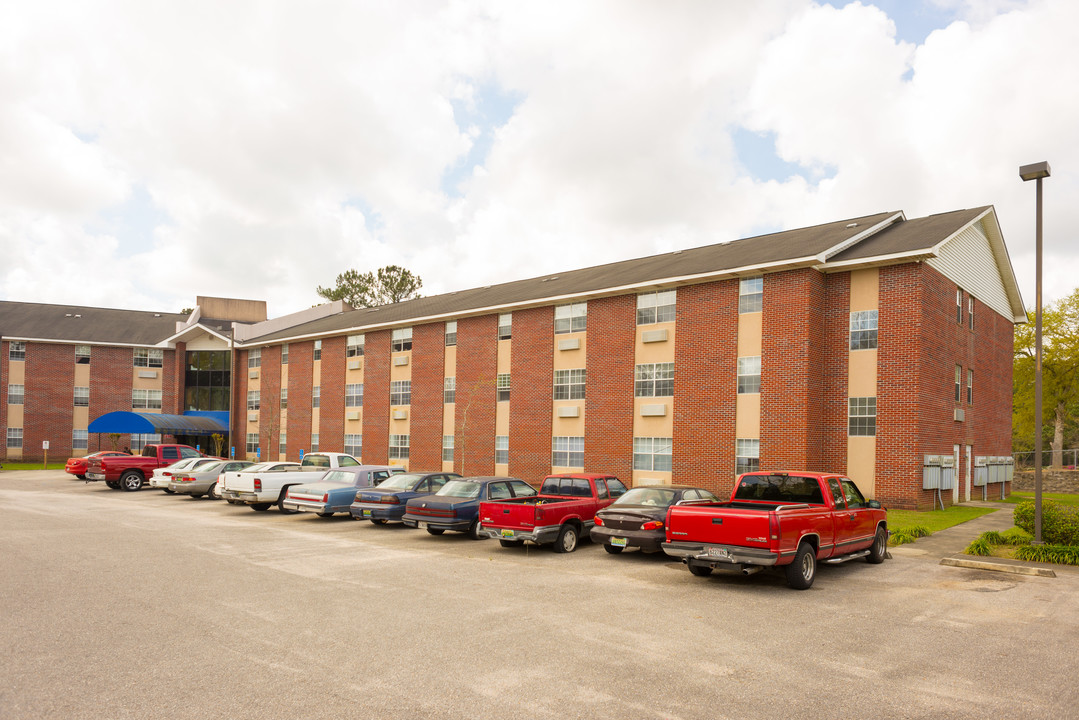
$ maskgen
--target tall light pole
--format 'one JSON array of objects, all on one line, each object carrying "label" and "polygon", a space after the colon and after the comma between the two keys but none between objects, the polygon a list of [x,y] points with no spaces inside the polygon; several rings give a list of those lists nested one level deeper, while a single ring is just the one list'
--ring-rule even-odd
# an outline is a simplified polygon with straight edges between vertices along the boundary
[{"label": "tall light pole", "polygon": [[1042,545],[1042,379],[1042,217],[1042,179],[1050,176],[1050,168],[1047,161],[1023,166],[1018,170],[1023,181],[1036,180],[1036,310],[1035,333],[1035,487],[1035,531],[1034,544]]}]

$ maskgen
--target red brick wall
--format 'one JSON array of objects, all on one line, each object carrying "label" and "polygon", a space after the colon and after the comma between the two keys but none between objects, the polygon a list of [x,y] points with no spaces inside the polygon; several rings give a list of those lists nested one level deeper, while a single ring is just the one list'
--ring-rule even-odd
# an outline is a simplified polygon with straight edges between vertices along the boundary
[{"label": "red brick wall", "polygon": [[[233,423],[236,430],[234,445],[236,449],[236,458],[241,459],[246,458],[246,439],[248,432],[254,430],[254,426],[248,421],[247,394],[250,388],[248,363],[249,359],[249,350],[239,348],[235,353],[235,363],[231,377],[236,397],[234,404],[235,417]],[[261,456],[264,460],[267,456],[264,451]],[[262,445],[262,439],[260,436],[260,448],[264,449]]]},{"label": "red brick wall", "polygon": [[24,395],[23,460],[35,460],[43,458],[42,442],[48,440],[50,444],[49,457],[54,460],[67,459],[71,454],[73,419],[74,345],[27,342],[26,346]]},{"label": "red brick wall", "polygon": [[[514,311],[510,355],[511,391],[509,405],[510,418],[509,459],[508,472],[513,476],[537,485],[551,472],[553,416],[553,307]],[[459,351],[458,364],[462,360]]]},{"label": "red brick wall", "polygon": [[695,485],[707,488],[721,496],[730,494],[734,481],[738,298],[738,280],[730,280],[679,288],[677,294],[675,366],[675,384],[673,406],[674,435],[673,439],[672,476],[674,483]]},{"label": "red brick wall", "polygon": [[823,311],[823,353],[821,377],[821,413],[822,449],[820,469],[826,472],[846,473],[847,455],[849,364],[850,278],[849,272],[826,275],[825,300]]},{"label": "red brick wall", "polygon": [[409,410],[410,454],[409,468],[413,470],[441,470],[445,365],[445,322],[414,326],[411,359],[411,406]]},{"label": "red brick wall", "polygon": [[9,341],[2,341],[0,344],[0,429],[4,434],[4,441],[0,448],[0,458],[7,458],[6,442],[7,416],[9,372]]},{"label": "red brick wall", "polygon": [[[309,340],[290,343],[289,350],[287,428],[286,427],[287,458],[292,461],[299,461],[301,449],[306,453],[311,451],[313,372],[313,358],[314,342]],[[246,359],[242,367],[246,368]]]},{"label": "red brick wall", "polygon": [[[133,350],[127,347],[110,347],[94,346],[91,351],[88,416],[91,423],[100,416],[117,411],[132,412]],[[90,452],[100,449],[113,449],[108,434],[91,434],[88,443]],[[118,442],[118,448],[130,447],[131,435],[123,434]],[[72,381],[72,404],[73,402],[73,379]]]},{"label": "red brick wall", "polygon": [[497,314],[458,320],[458,341],[456,358],[455,446],[454,461],[455,471],[466,476],[492,475],[494,471],[494,453],[497,359]]},{"label": "red brick wall", "polygon": [[362,415],[363,461],[368,464],[388,464],[389,420],[389,381],[391,338],[391,331],[385,330],[365,333],[364,384],[364,406]]},{"label": "red brick wall", "polygon": [[321,357],[320,382],[319,446],[322,451],[343,452],[344,442],[346,355],[346,336],[338,336],[323,339]]},{"label": "red brick wall", "polygon": [[624,295],[616,297],[592,300],[588,302],[585,422],[585,444],[584,467],[589,472],[614,474],[630,486],[632,475],[636,315],[636,295]]},{"label": "red brick wall", "polygon": [[823,335],[823,310],[825,299],[825,280],[823,274],[811,268],[765,275],[763,290],[761,380],[760,465],[762,469],[822,469],[823,442],[821,422],[823,411],[822,393]]},{"label": "red brick wall", "polygon": [[259,369],[260,391],[259,434],[263,459],[275,459],[279,458],[280,432],[288,429],[281,426],[280,398],[281,380],[280,346],[261,348],[261,365]]}]

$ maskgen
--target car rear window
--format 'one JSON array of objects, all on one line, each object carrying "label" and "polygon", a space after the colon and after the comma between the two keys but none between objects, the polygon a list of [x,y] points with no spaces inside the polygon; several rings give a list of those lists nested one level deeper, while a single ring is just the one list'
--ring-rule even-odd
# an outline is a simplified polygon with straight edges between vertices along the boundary
[{"label": "car rear window", "polygon": [[816,504],[824,505],[818,479],[810,477],[779,475],[751,475],[743,477],[735,495],[734,500],[756,500]]}]

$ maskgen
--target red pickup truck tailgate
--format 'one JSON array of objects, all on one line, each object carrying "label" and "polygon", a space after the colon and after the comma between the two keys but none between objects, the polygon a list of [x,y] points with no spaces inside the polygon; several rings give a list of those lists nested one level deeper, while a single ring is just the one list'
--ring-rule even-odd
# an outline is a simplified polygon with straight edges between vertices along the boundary
[{"label": "red pickup truck tailgate", "polygon": [[531,529],[535,527],[535,506],[533,502],[526,502],[532,499],[527,497],[525,502],[517,502],[509,501],[505,502],[489,501],[482,502],[480,508],[480,522],[484,527]]},{"label": "red pickup truck tailgate", "polygon": [[746,510],[730,507],[718,509],[716,505],[688,506],[672,506],[668,516],[668,541],[675,542],[686,540],[696,542],[766,548],[770,546],[769,529],[769,513],[758,510]]}]

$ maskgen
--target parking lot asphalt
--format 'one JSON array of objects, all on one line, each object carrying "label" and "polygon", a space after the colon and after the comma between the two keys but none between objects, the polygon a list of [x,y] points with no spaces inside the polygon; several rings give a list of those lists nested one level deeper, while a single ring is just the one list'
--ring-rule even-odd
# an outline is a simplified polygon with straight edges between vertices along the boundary
[{"label": "parking lot asphalt", "polygon": [[1074,682],[1074,648],[1079,637],[1079,573],[1064,571],[1050,578],[940,565],[992,523],[1008,522],[1004,510],[894,550],[879,567],[859,561],[821,568],[810,591],[790,591],[779,573],[698,578],[666,556],[629,552],[613,557],[590,543],[565,556],[537,547],[511,548],[450,533],[438,538],[400,526],[379,527],[341,517],[289,516],[146,490],[131,494],[79,481],[56,471],[0,472],[0,653],[0,718],[335,718],[339,717],[506,718],[1036,718],[1072,716],[1079,698]]}]

